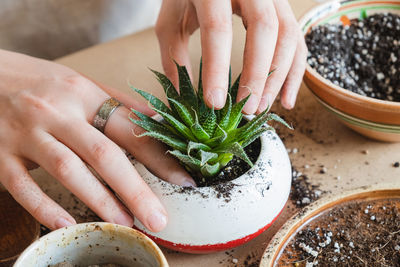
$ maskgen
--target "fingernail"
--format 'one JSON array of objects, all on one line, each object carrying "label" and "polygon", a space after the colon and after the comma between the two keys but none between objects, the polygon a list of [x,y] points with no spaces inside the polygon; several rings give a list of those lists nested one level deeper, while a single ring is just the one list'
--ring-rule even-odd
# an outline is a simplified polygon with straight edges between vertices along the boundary
[{"label": "fingernail", "polygon": [[167,224],[167,217],[161,212],[157,210],[156,210],[147,218],[147,222],[149,226],[151,231],[156,232],[158,232],[165,228],[165,227]]},{"label": "fingernail", "polygon": [[194,181],[190,180],[186,180],[182,183],[182,187],[196,187],[196,183],[195,185]]},{"label": "fingernail", "polygon": [[73,222],[63,217],[61,217],[56,220],[55,225],[57,229],[65,227],[74,225],[75,224],[74,220]]},{"label": "fingernail", "polygon": [[213,93],[209,93],[208,98],[209,101],[215,109],[220,109],[224,107],[225,103],[225,90],[224,90],[220,88],[216,88],[211,92]]},{"label": "fingernail", "polygon": [[256,112],[259,104],[260,99],[259,98],[257,95],[252,94],[246,104],[244,109],[247,114],[252,114]]},{"label": "fingernail", "polygon": [[122,212],[117,216],[115,217],[114,222],[114,223],[125,226],[132,227],[134,222],[132,217],[128,214],[126,212]]},{"label": "fingernail", "polygon": [[296,102],[297,94],[298,93],[291,91],[293,92],[290,92],[288,97],[289,101],[287,102],[289,102],[289,106],[288,108],[290,109],[294,107]]},{"label": "fingernail", "polygon": [[272,103],[272,96],[268,93],[264,95],[261,100],[260,103],[258,110],[260,112],[261,112],[268,108],[269,109],[271,107]]}]

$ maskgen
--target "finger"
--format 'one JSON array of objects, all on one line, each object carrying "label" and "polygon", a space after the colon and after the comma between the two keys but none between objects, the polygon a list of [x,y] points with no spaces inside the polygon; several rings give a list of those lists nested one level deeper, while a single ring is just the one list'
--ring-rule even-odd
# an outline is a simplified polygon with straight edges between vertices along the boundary
[{"label": "finger", "polygon": [[[169,154],[167,154],[167,149],[163,144],[149,137],[135,137],[145,131],[138,126],[134,125],[127,118],[130,116],[134,116],[125,108],[119,108],[113,115],[107,123],[106,134],[110,139],[115,140],[118,145],[125,148],[138,160],[142,163],[153,173],[162,179],[174,184],[181,185],[187,187],[192,187],[196,185],[194,181],[191,177],[178,162],[178,161]],[[147,154],[143,152],[147,150]]]},{"label": "finger", "polygon": [[2,157],[0,164],[0,181],[18,203],[22,206],[37,220],[44,225],[53,230],[59,228],[76,224],[76,222],[73,217],[44,193],[34,181],[21,161],[17,158],[7,155],[6,157]]},{"label": "finger", "polygon": [[73,193],[105,221],[111,222],[131,227],[133,224],[133,219],[125,210],[123,206],[115,197],[89,170],[79,157],[63,144],[50,135],[44,132],[35,133],[35,137],[31,143],[35,144],[35,148],[26,151],[26,156],[36,162],[52,175],[60,181],[67,189]]},{"label": "finger", "polygon": [[275,9],[272,1],[241,1],[240,7],[244,23],[247,29],[246,41],[244,55],[243,70],[240,82],[237,101],[239,101],[251,94],[251,95],[243,110],[246,114],[253,114],[257,109],[259,105],[273,57],[277,40],[279,23]]},{"label": "finger", "polygon": [[157,113],[151,109],[147,104],[142,102],[142,101],[137,100],[131,96],[119,90],[101,83],[90,78],[84,75],[82,75],[91,81],[109,95],[117,99],[127,107],[129,108],[133,108],[138,111],[149,116],[153,116]]},{"label": "finger", "polygon": [[71,122],[76,126],[67,130],[64,126],[72,123],[68,121],[51,128],[51,133],[59,140],[65,144],[96,170],[96,171],[105,181],[122,199],[131,212],[150,230],[156,232],[160,231],[166,226],[167,220],[166,212],[162,205],[154,194],[140,176],[119,147],[105,136],[99,131],[87,123],[77,121]]},{"label": "finger", "polygon": [[[265,86],[262,99],[258,108],[257,112],[263,112],[267,107],[271,106],[279,92],[287,76],[292,64],[298,42],[298,25],[296,19],[291,11],[291,8],[289,4],[286,0],[276,0],[274,3],[279,21],[279,31],[277,44],[275,53],[272,64],[272,69],[277,68],[267,80]],[[291,108],[291,105],[285,105],[285,108]]]},{"label": "finger", "polygon": [[193,5],[188,1],[177,1],[174,0],[170,1],[163,1],[162,7],[159,16],[155,29],[159,43],[162,63],[166,76],[169,78],[177,89],[179,86],[179,80],[176,66],[174,62],[175,60],[178,64],[186,66],[190,76],[192,77],[190,61],[188,49],[189,38],[191,34],[198,26],[198,24]]},{"label": "finger", "polygon": [[228,87],[230,59],[232,43],[232,9],[230,1],[226,0],[215,1],[211,0],[197,0],[195,4],[201,32],[202,58],[203,63],[202,76],[204,91],[204,100],[209,107],[213,107],[220,110],[225,104]]},{"label": "finger", "polygon": [[301,37],[299,39],[297,48],[294,60],[288,75],[282,89],[281,98],[281,102],[283,106],[289,109],[294,107],[298,93],[303,77],[306,67],[307,49],[302,33],[300,33]]}]

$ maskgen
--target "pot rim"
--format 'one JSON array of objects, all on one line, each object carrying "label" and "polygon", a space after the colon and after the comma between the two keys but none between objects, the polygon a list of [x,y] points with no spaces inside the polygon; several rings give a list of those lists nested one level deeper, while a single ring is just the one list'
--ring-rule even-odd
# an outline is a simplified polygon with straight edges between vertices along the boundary
[{"label": "pot rim", "polygon": [[261,258],[260,267],[271,267],[275,266],[275,262],[279,257],[284,248],[287,243],[296,232],[297,230],[306,225],[309,220],[337,204],[344,203],[352,200],[361,199],[365,199],[372,194],[377,195],[380,193],[386,193],[387,196],[400,196],[400,182],[396,182],[394,183],[385,183],[359,187],[355,189],[348,190],[341,193],[328,195],[320,199],[306,207],[300,210],[289,219],[276,233],[270,241]]},{"label": "pot rim", "polygon": [[[323,77],[314,69],[306,62],[306,75],[312,76],[321,81],[325,84],[336,93],[345,97],[350,98],[357,100],[359,104],[365,103],[366,102],[371,105],[375,109],[396,112],[396,113],[400,112],[400,102],[389,101],[385,100],[376,99],[371,97],[363,96],[345,89],[333,83],[329,80]],[[333,0],[326,3],[320,4],[312,8],[308,11],[300,18],[299,22],[301,30],[305,36],[313,25],[312,24],[308,25],[315,13],[322,12],[318,15],[318,19],[319,18],[335,12],[342,7],[342,3],[349,3],[348,0]],[[372,5],[377,3],[391,3],[393,6],[393,1],[385,0],[375,0],[373,1],[360,3],[360,1],[354,0],[350,2],[358,3],[360,5]],[[316,95],[318,93],[310,88]],[[398,1],[397,5],[400,5],[400,1]],[[327,9],[331,6],[331,10]]]},{"label": "pot rim", "polygon": [[[143,247],[148,250],[153,252],[156,258],[161,265],[161,267],[169,267],[168,263],[164,255],[161,250],[156,244],[156,243],[143,233],[135,229],[129,227],[106,222],[87,222],[65,227],[55,230],[41,237],[35,241],[22,252],[19,256],[18,260],[14,263],[14,267],[22,266],[24,258],[28,257],[38,248],[44,246],[48,239],[56,240],[57,235],[65,232],[65,236],[83,234],[90,232],[97,231],[97,227],[101,227],[101,231],[110,233],[114,232],[118,232],[122,234],[130,239],[135,238],[140,238],[143,242]],[[62,246],[59,246],[59,249],[62,249]]]}]

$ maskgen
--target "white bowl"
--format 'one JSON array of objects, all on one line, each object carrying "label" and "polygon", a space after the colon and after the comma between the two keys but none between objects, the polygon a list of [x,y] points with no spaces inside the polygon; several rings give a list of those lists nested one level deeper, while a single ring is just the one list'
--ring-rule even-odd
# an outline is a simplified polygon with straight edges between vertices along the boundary
[{"label": "white bowl", "polygon": [[48,234],[42,237],[30,245],[20,256],[13,267],[44,267],[66,261],[78,266],[86,266],[94,264],[101,264],[112,263],[124,266],[168,267],[167,261],[158,246],[150,239],[138,231],[131,228],[109,223],[85,223],[59,229]]},{"label": "white bowl", "polygon": [[267,131],[261,138],[261,152],[253,168],[230,183],[236,184],[231,191],[230,201],[223,197],[218,198],[218,193],[214,187],[193,188],[190,192],[181,193],[181,187],[163,181],[151,173],[140,163],[135,160],[132,161],[138,171],[164,205],[168,213],[169,219],[167,227],[159,233],[150,232],[136,219],[134,225],[161,245],[176,250],[191,253],[206,253],[224,250],[241,245],[257,236],[270,226],[279,215],[284,207],[289,195],[291,184],[291,164],[286,150],[280,138],[273,131]]}]

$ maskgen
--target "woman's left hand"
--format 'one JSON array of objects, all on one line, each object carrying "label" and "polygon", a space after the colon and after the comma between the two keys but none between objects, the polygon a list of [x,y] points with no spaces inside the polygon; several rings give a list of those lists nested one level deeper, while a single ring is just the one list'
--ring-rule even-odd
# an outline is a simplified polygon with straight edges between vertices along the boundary
[{"label": "woman's left hand", "polygon": [[[297,95],[305,68],[307,51],[304,39],[295,17],[287,0],[164,0],[156,27],[156,31],[160,45],[163,66],[168,77],[177,85],[177,74],[173,59],[190,69],[190,62],[188,50],[189,37],[200,26],[202,50],[204,98],[208,106],[219,109],[224,106],[227,93],[229,68],[232,42],[232,13],[241,16],[247,32],[242,75],[237,101],[241,100],[251,93],[251,97],[243,109],[246,114],[260,113],[272,104],[281,90],[281,103],[285,108],[290,109],[294,107]],[[267,75],[271,70],[275,70],[268,79]]]}]

